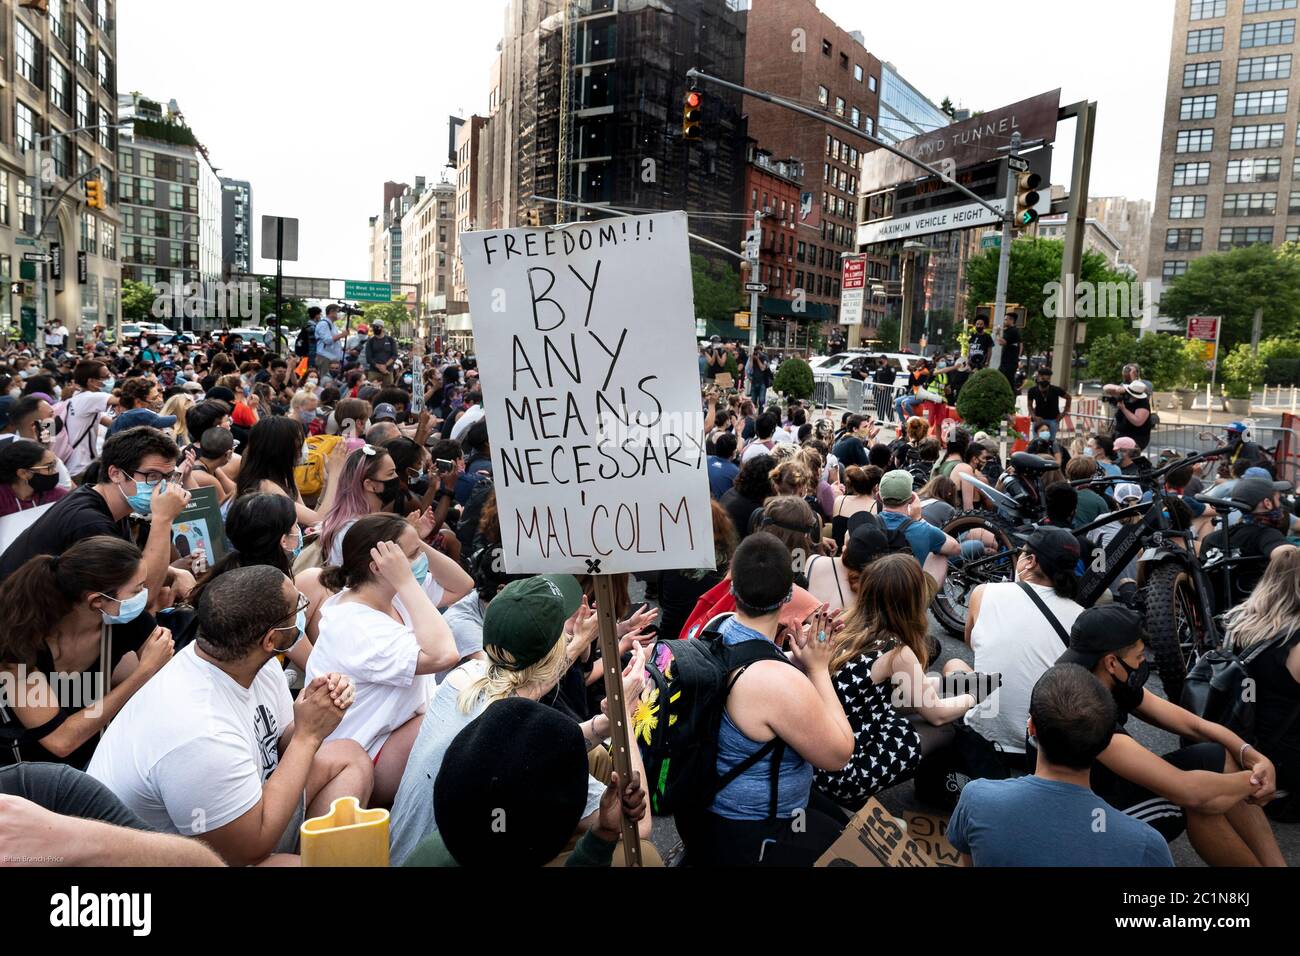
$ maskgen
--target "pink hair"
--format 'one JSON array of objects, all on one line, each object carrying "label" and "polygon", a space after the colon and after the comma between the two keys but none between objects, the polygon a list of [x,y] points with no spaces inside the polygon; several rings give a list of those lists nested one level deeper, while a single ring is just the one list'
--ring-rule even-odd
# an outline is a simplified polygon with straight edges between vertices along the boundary
[{"label": "pink hair", "polygon": [[347,458],[339,479],[339,485],[333,506],[323,523],[320,542],[323,562],[328,563],[335,537],[349,521],[371,514],[371,507],[363,483],[380,469],[382,461],[390,456],[382,449],[374,449],[376,454],[366,455],[366,449],[374,446],[365,446],[354,451]]}]

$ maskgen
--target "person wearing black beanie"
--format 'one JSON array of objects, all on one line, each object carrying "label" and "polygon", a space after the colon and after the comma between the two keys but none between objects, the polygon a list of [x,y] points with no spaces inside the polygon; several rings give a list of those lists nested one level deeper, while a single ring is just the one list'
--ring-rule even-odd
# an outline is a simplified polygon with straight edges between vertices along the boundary
[{"label": "person wearing black beanie", "polygon": [[[588,761],[585,739],[577,725],[554,709],[524,698],[514,697],[495,702],[459,733],[449,746],[433,786],[437,831],[421,842],[406,860],[404,866],[461,866],[538,867],[554,859],[564,850],[586,810]],[[598,824],[584,834],[565,866],[609,866],[620,834],[616,792],[612,783],[602,800]],[[623,812],[638,820],[647,811],[644,792],[637,779],[624,795]]]}]

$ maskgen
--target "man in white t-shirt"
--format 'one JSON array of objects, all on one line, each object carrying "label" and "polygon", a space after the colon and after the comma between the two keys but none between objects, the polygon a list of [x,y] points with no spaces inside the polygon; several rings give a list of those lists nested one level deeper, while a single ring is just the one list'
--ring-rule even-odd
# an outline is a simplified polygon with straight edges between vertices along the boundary
[{"label": "man in white t-shirt", "polygon": [[1076,567],[1082,550],[1072,533],[1060,528],[1040,527],[1027,536],[1016,536],[1023,549],[1016,557],[1016,581],[981,585],[972,593],[965,635],[975,654],[974,670],[982,674],[1001,673],[1001,686],[965,715],[966,724],[1008,754],[1024,754],[1029,703],[1034,685],[1068,647],[1070,628],[1084,609],[1072,599],[1077,592]]},{"label": "man in white t-shirt", "polygon": [[372,789],[372,766],[365,752],[352,740],[324,742],[353,702],[354,689],[349,678],[329,673],[310,682],[294,704],[277,655],[292,647],[302,627],[304,602],[290,579],[270,565],[229,570],[206,585],[197,604],[198,637],[131,698],[110,725],[87,769],[148,825],[160,831],[200,837],[232,865],[256,864],[277,852],[294,852],[302,817],[324,815],[334,799],[352,795],[365,805]]}]

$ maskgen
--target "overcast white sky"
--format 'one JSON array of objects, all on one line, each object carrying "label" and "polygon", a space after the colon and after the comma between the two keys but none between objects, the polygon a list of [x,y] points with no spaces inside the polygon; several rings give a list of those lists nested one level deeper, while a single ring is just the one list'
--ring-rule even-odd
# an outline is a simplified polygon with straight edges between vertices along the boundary
[{"label": "overcast white sky", "polygon": [[[364,4],[303,0],[121,0],[118,12],[118,86],[162,101],[175,98],[222,174],[252,182],[255,220],[265,213],[301,218],[300,259],[287,274],[368,279],[367,220],[380,212],[383,182],[425,176],[433,183],[447,173],[447,116],[486,110],[487,75],[503,25],[505,0],[372,0]],[[1060,86],[1063,104],[1088,97],[1099,102],[1091,193],[1153,199],[1174,0],[1092,0],[1087,4],[990,0],[819,0],[820,7],[846,29],[863,31],[868,47],[937,103],[946,95],[962,107],[990,109]],[[1057,170],[1068,170],[1061,155],[1071,144],[1066,134],[1058,142]],[[275,264],[259,261],[254,269],[271,272]]]}]

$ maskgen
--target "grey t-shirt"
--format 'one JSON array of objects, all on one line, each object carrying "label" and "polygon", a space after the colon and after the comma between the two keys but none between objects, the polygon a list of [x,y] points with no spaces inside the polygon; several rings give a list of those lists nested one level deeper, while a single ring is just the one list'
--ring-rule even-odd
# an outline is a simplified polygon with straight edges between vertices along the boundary
[{"label": "grey t-shirt", "polygon": [[[429,703],[416,741],[411,750],[390,816],[390,865],[400,866],[421,841],[437,830],[433,804],[434,783],[447,750],[454,738],[486,708],[480,697],[469,714],[462,713],[458,705],[460,692],[483,674],[486,663],[471,659],[452,671]],[[587,801],[584,817],[597,811],[606,785],[589,776]]]},{"label": "grey t-shirt", "polygon": [[[444,620],[452,632],[461,660],[482,650],[483,620],[486,606],[479,597],[478,592],[474,590],[448,608],[443,613]],[[441,684],[451,670],[435,675],[437,684]]]}]

